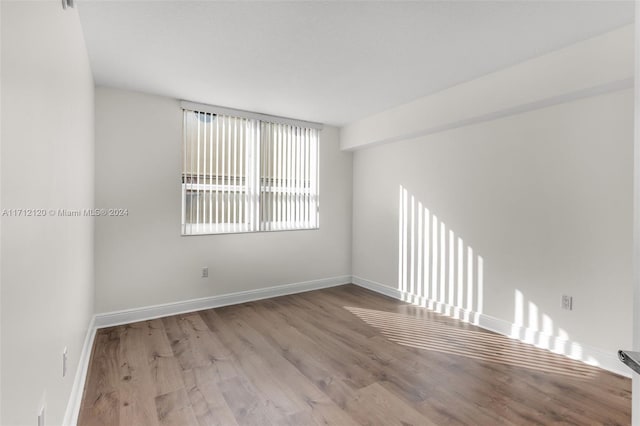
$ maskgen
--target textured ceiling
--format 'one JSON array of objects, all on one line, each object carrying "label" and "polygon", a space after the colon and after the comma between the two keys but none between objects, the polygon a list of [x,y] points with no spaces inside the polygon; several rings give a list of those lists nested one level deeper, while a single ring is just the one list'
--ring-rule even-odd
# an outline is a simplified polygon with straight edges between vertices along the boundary
[{"label": "textured ceiling", "polygon": [[96,84],[145,92],[211,104],[340,125],[437,91],[633,22],[633,2],[566,2],[562,1],[452,2],[284,2],[98,1],[80,0],[78,7]]}]

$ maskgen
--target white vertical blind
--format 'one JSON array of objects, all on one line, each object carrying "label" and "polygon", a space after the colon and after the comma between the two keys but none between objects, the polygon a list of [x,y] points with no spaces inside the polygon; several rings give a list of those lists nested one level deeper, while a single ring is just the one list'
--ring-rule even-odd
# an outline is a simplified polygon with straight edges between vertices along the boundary
[{"label": "white vertical blind", "polygon": [[285,124],[262,122],[262,129],[263,136],[261,140],[263,170],[262,201],[266,205],[262,210],[262,219],[261,230],[309,229],[318,228],[318,198],[317,175],[318,147],[318,130],[303,128]]},{"label": "white vertical blind", "polygon": [[282,123],[184,109],[182,195],[182,235],[305,229],[318,228],[318,164],[319,130],[294,125],[286,122]]}]

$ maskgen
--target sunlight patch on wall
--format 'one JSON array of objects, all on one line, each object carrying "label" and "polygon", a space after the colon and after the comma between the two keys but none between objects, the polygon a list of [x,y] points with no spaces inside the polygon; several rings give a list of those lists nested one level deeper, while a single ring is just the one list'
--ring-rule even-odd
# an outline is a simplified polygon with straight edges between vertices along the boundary
[{"label": "sunlight patch on wall", "polygon": [[[481,320],[491,319],[484,314],[485,295],[484,291],[485,261],[481,255],[439,217],[404,187],[399,185],[398,224],[398,288],[402,300],[460,320],[479,325]],[[586,354],[580,343],[570,342],[568,333],[555,325],[551,317],[541,311],[538,305],[516,289],[514,293],[514,318],[509,337],[594,365],[599,365],[595,358]]]},{"label": "sunlight patch on wall", "polygon": [[405,300],[465,321],[477,323],[483,311],[484,261],[470,246],[466,245],[462,237],[458,235],[404,187],[400,185],[398,216],[398,287]]},{"label": "sunlight patch on wall", "polygon": [[532,300],[526,300],[525,295],[521,291],[516,289],[514,292],[514,319],[511,331],[510,337],[518,339],[526,343],[532,344],[540,348],[547,349],[558,354],[562,354],[571,358],[585,362],[592,365],[598,366],[599,364],[596,359],[591,356],[585,356],[584,350],[580,344],[576,342],[571,342],[569,334],[563,329],[555,326],[553,320],[545,313],[540,311],[539,307]]}]

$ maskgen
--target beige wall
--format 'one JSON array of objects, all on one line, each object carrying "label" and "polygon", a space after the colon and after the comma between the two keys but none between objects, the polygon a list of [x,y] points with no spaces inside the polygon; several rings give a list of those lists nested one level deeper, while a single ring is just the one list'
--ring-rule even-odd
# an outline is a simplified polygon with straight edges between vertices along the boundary
[{"label": "beige wall", "polygon": [[[351,202],[352,154],[339,151],[338,130],[327,126],[321,133],[320,150],[320,230],[180,237],[181,206],[181,165],[182,111],[177,100],[106,88],[96,88],[96,203],[98,207],[126,208],[130,212],[127,217],[96,219],[96,309],[98,313],[186,300],[278,285],[348,275],[351,270]],[[203,266],[209,266],[209,279],[199,278]]]},{"label": "beige wall", "polygon": [[[94,121],[94,84],[76,10],[63,11],[60,2],[20,2],[2,1],[2,100],[1,204],[4,209],[73,209],[92,208],[94,199],[93,133]],[[2,395],[2,425],[36,425],[40,405],[45,404],[46,425],[61,425],[83,343],[93,310],[93,220],[88,217],[5,217],[2,221],[1,297]],[[69,354],[68,375],[62,379],[62,352],[66,345]]]},{"label": "beige wall", "polygon": [[[526,333],[543,334],[600,349],[614,360],[616,350],[631,345],[632,307],[633,94],[630,88],[414,139],[361,150],[354,153],[353,275],[396,288],[414,285],[414,294],[428,289],[430,298],[435,283],[440,301],[444,288],[445,304],[450,300],[450,258],[453,265],[453,306],[458,304],[458,267],[463,278],[462,307],[467,308],[467,273],[472,279],[472,310],[523,327]],[[438,275],[420,281],[417,260],[419,206],[423,218],[437,216],[439,233],[442,221],[445,228],[445,250],[441,253],[439,236],[436,244]],[[573,295],[575,308],[570,311],[560,309],[561,294]],[[407,232],[398,224],[407,209]],[[407,191],[407,203],[400,202],[400,185]],[[449,246],[450,230],[453,234],[454,252],[450,257]],[[478,274],[478,255],[482,258],[483,272]],[[462,242],[463,256],[458,256],[458,237]],[[474,264],[469,275],[467,261],[470,256]],[[403,245],[400,238],[405,232],[409,236]],[[411,243],[416,261],[412,262]]]}]

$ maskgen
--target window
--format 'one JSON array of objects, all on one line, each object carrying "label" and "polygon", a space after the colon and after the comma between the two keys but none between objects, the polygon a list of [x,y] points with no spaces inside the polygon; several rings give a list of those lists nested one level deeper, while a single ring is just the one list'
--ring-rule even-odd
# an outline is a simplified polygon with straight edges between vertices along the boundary
[{"label": "window", "polygon": [[182,181],[182,235],[189,235],[307,229],[317,229],[319,225],[318,174],[319,125],[215,107],[204,106],[183,102],[184,118]]}]

